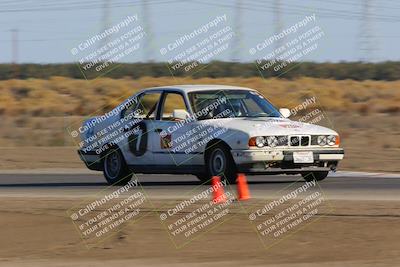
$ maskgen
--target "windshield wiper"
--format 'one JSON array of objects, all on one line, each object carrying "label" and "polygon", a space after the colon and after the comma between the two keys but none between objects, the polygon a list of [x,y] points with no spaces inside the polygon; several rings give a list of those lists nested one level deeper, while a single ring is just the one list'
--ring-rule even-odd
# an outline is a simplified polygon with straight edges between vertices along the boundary
[{"label": "windshield wiper", "polygon": [[276,114],[270,114],[263,112],[259,112],[261,113],[257,113],[255,114],[250,116],[250,115],[247,117],[277,117]]}]

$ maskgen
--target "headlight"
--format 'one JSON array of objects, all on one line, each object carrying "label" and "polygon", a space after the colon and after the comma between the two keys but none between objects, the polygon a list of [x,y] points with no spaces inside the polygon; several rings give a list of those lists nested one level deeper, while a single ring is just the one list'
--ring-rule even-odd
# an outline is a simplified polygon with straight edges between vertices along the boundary
[{"label": "headlight", "polygon": [[255,143],[257,147],[263,147],[265,145],[265,141],[264,137],[260,136],[258,136],[257,138],[256,136]]},{"label": "headlight", "polygon": [[274,147],[278,145],[278,138],[275,136],[267,136],[266,139],[267,145],[271,147]]},{"label": "headlight", "polygon": [[317,141],[318,145],[323,146],[327,144],[327,137],[325,136],[318,136]]},{"label": "headlight", "polygon": [[336,136],[332,135],[328,135],[330,136],[327,136],[327,144],[331,146],[336,144]]}]

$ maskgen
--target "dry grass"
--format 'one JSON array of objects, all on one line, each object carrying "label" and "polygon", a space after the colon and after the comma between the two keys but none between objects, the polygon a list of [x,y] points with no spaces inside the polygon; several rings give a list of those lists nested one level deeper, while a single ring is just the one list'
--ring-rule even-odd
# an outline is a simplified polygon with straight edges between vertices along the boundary
[{"label": "dry grass", "polygon": [[117,79],[101,78],[93,80],[79,80],[61,77],[54,77],[48,80],[33,79],[0,81],[0,113],[4,115],[18,115],[22,114],[34,116],[58,116],[79,115],[84,116],[99,110],[105,112],[119,103],[123,99],[133,94],[139,89],[148,87],[177,84],[221,84],[251,87],[257,89],[270,99],[278,106],[284,106],[289,101],[298,102],[310,95],[316,94],[322,106],[327,110],[347,112],[351,111],[364,114],[379,112],[393,113],[399,112],[400,92],[400,81],[389,82],[381,81],[364,81],[360,82],[349,80],[340,81],[323,79],[303,78],[292,80],[271,79],[265,80],[258,78],[221,78],[217,79],[207,78],[196,79],[188,78],[153,78],[145,77],[137,80],[127,79]]},{"label": "dry grass", "polygon": [[103,113],[108,111],[141,88],[166,85],[181,84],[218,84],[242,86],[254,88],[260,91],[278,107],[293,107],[313,95],[317,96],[317,104],[323,108],[329,117],[330,125],[341,134],[344,147],[349,151],[343,164],[348,169],[370,168],[374,170],[400,171],[395,163],[400,159],[400,143],[398,142],[400,133],[400,81],[387,82],[383,81],[364,81],[360,82],[349,80],[340,81],[323,79],[303,78],[292,80],[249,78],[220,78],[216,79],[208,78],[195,79],[189,78],[155,78],[145,77],[137,80],[101,78],[87,81],[60,77],[54,77],[48,80],[37,79],[0,81],[0,147],[29,146],[73,146],[73,139],[66,133],[66,128],[73,124],[77,125],[86,116]]},{"label": "dry grass", "polygon": [[48,80],[37,79],[0,81],[0,116],[1,120],[0,139],[0,146],[17,145],[26,145],[57,146],[71,144],[65,137],[65,128],[72,124],[78,125],[85,116],[107,112],[140,89],[148,87],[177,84],[223,84],[252,87],[260,91],[278,107],[294,107],[312,95],[317,95],[317,104],[327,111],[344,114],[348,116],[359,115],[366,116],[381,113],[397,116],[400,112],[400,81],[390,82],[378,81],[366,81],[360,82],[348,80],[342,81],[308,78],[301,78],[293,81],[288,80],[252,78],[221,78],[217,79],[207,78],[196,79],[188,78],[153,78],[145,77],[137,80],[100,78],[93,80],[79,80],[62,77],[54,77]]}]

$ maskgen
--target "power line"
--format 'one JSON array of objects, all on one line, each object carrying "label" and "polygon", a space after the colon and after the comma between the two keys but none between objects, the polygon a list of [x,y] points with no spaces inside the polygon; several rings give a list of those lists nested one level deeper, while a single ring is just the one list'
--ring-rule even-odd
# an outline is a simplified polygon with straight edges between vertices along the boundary
[{"label": "power line", "polygon": [[[11,13],[28,12],[57,11],[68,11],[72,10],[89,9],[96,9],[103,8],[103,4],[100,3],[96,4],[91,4],[87,5],[85,2],[83,5],[58,6],[53,6],[46,8],[42,8],[36,6],[35,8],[12,9],[8,9],[0,10],[0,13]],[[110,8],[115,8],[124,7],[135,6],[140,5],[141,1],[135,1],[137,2],[130,1],[132,2],[126,2],[128,3],[123,2],[110,5]],[[149,2],[148,4],[150,5],[167,4],[175,2],[180,2],[181,0],[168,0],[166,1],[159,1]]]},{"label": "power line", "polygon": [[[56,41],[79,41],[82,39],[80,38],[53,38],[49,39],[43,38],[39,38],[35,39],[18,39],[18,43],[25,42],[39,42]],[[4,39],[0,39],[1,42],[13,42],[13,40]]]},{"label": "power line", "polygon": [[[339,10],[330,8],[318,7],[318,8],[300,5],[292,4],[287,4],[283,5],[286,8],[283,10],[288,11],[300,12],[303,14],[308,14],[311,12],[315,12],[320,17],[332,17],[354,19],[362,18],[363,13],[362,12],[343,10]],[[370,12],[371,19],[386,21],[400,21],[398,16],[390,16],[378,14],[374,14]],[[251,6],[273,9],[273,6],[260,3],[257,1]]]},{"label": "power line", "polygon": [[[335,4],[350,7],[348,6],[362,7],[362,2],[359,1],[355,2],[347,1],[329,0],[322,0],[324,1],[318,0],[308,0],[314,2],[326,4]],[[382,5],[371,5],[372,8],[377,9],[389,9],[391,10],[396,9],[400,9],[400,6],[396,6],[392,5],[388,6]],[[289,5],[291,5],[290,3]]]},{"label": "power line", "polygon": [[[317,13],[318,17],[333,18],[339,18],[349,20],[356,20],[360,19],[362,14],[360,13],[341,10],[328,9],[324,12],[320,12],[320,10],[312,9],[310,7],[302,6],[297,6],[297,8],[291,8],[291,5],[285,5],[284,12],[285,14],[298,15],[310,15],[310,12],[314,12]],[[263,12],[267,11],[272,13],[274,10],[273,6],[269,5],[252,3],[250,6],[241,6],[242,9],[258,12]],[[395,16],[371,15],[371,19],[384,22],[400,22],[400,18]],[[197,0],[190,0],[191,2],[200,4],[205,5],[217,6],[229,8],[233,8],[234,6],[228,4],[218,3],[212,3],[204,2]]]}]

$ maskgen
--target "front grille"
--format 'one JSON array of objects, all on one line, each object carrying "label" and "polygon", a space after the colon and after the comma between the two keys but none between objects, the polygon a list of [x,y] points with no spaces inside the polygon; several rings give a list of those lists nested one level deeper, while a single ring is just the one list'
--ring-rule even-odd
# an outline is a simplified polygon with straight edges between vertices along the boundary
[{"label": "front grille", "polygon": [[290,142],[289,146],[293,146],[297,147],[302,146],[309,146],[310,144],[310,136],[290,136],[289,138]]},{"label": "front grille", "polygon": [[317,141],[318,135],[312,135],[311,138],[311,145],[318,145]]},{"label": "front grille", "polygon": [[288,136],[277,136],[278,142],[277,146],[287,146],[288,144]]},{"label": "front grille", "polygon": [[310,142],[310,140],[309,136],[302,136],[301,139],[301,146],[308,146]]},{"label": "front grille", "polygon": [[290,146],[299,146],[300,142],[299,137],[297,136],[291,136],[290,139]]},{"label": "front grille", "polygon": [[312,141],[312,137],[311,139],[310,136],[294,135],[292,136],[282,135],[280,136],[274,136],[277,138],[277,142],[275,146],[293,146],[297,147],[302,146],[309,146]]}]

